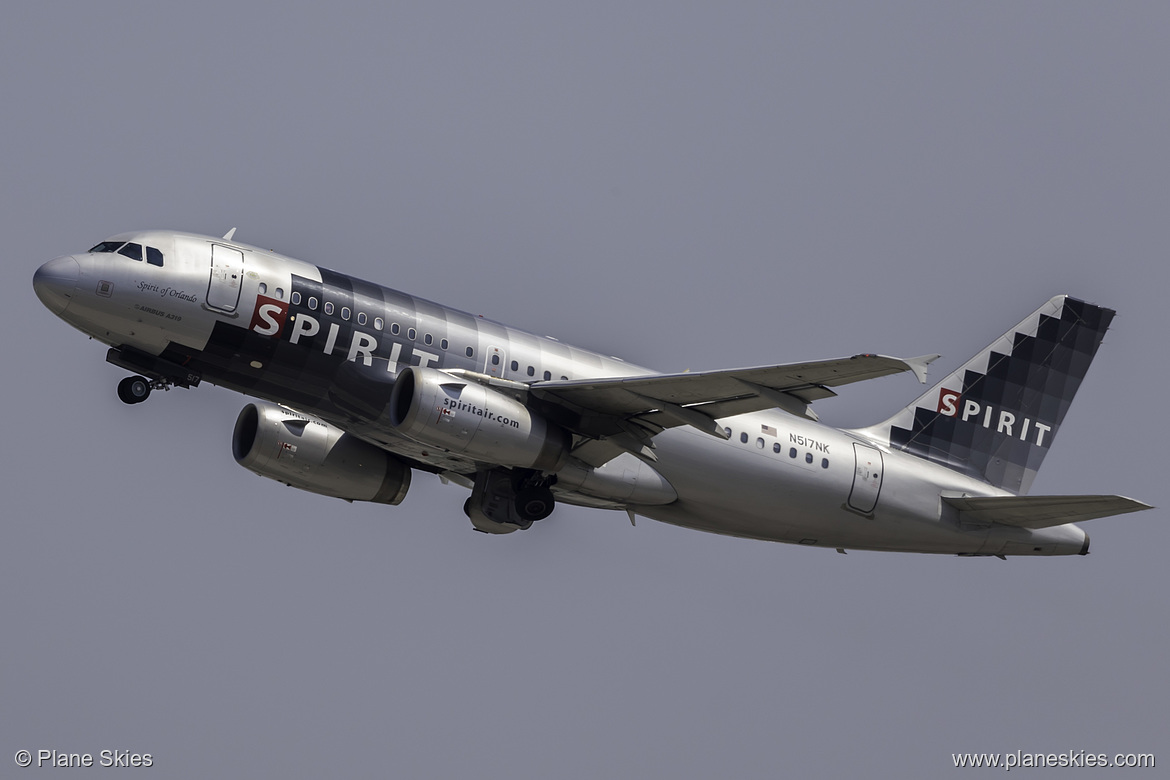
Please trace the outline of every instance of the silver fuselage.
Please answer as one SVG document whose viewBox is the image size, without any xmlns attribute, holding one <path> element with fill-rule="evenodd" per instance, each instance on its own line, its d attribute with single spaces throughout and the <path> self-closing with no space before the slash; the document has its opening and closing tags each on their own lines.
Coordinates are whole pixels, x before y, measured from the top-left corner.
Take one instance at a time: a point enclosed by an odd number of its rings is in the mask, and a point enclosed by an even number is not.
<svg viewBox="0 0 1170 780">
<path fill-rule="evenodd" d="M 386 390 L 402 367 L 414 365 L 446 370 L 461 369 L 521 382 L 647 375 L 650 370 L 235 241 L 178 232 L 152 231 L 115 237 L 156 248 L 165 259 L 160 266 L 107 252 L 72 255 L 49 262 L 37 272 L 37 291 L 50 310 L 79 330 L 113 347 L 133 349 L 197 369 L 203 380 L 310 414 L 436 472 L 468 474 L 477 464 L 398 436 L 384 414 Z M 731 435 L 726 441 L 686 426 L 670 428 L 654 437 L 657 459 L 652 465 L 678 495 L 671 503 L 640 503 L 636 494 L 606 498 L 558 487 L 558 499 L 584 505 L 627 509 L 658 521 L 728 535 L 834 548 L 968 554 L 1054 555 L 1082 553 L 1088 538 L 1073 524 L 1042 529 L 963 525 L 940 495 L 994 496 L 1006 493 L 981 481 L 846 431 L 776 409 L 719 420 Z"/>
</svg>

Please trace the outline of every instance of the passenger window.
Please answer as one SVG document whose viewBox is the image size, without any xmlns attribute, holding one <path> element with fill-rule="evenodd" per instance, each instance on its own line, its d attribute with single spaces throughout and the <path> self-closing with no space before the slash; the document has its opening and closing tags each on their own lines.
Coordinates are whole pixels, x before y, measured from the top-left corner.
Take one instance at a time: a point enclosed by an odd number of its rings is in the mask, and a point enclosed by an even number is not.
<svg viewBox="0 0 1170 780">
<path fill-rule="evenodd" d="M 829 465 L 829 462 L 827 458 L 823 458 L 821 462 L 821 467 L 824 469 L 828 469 Z"/>
<path fill-rule="evenodd" d="M 566 381 L 568 380 L 568 377 L 563 375 L 560 378 L 561 380 Z"/>
<path fill-rule="evenodd" d="M 152 247 L 146 247 L 146 257 L 149 264 L 159 267 L 163 267 L 163 255 L 159 249 Z"/>
<path fill-rule="evenodd" d="M 535 370 L 534 366 L 529 365 L 527 368 L 527 375 L 531 377 L 535 375 Z"/>
<path fill-rule="evenodd" d="M 807 463 L 812 464 L 814 460 L 814 455 L 810 452 L 806 454 L 805 459 Z"/>
<path fill-rule="evenodd" d="M 351 316 L 351 310 L 347 307 L 342 307 L 341 312 L 341 316 L 343 320 L 348 321 Z"/>
<path fill-rule="evenodd" d="M 391 328 L 391 333 L 394 335 L 399 335 L 400 331 L 400 327 L 398 323 L 392 323 Z"/>
<path fill-rule="evenodd" d="M 547 381 L 551 380 L 551 372 L 547 371 L 546 370 L 543 374 L 543 378 L 546 382 Z"/>
<path fill-rule="evenodd" d="M 291 300 L 292 305 L 299 305 L 302 299 L 301 294 L 298 290 L 292 293 Z"/>
<path fill-rule="evenodd" d="M 778 442 L 773 444 L 773 452 L 778 454 L 780 453 L 782 448 L 780 444 Z"/>
<path fill-rule="evenodd" d="M 492 365 L 498 366 L 500 363 L 500 356 L 497 354 L 493 354 L 491 360 Z"/>
<path fill-rule="evenodd" d="M 797 458 L 797 450 L 794 448 L 790 448 L 789 453 L 789 457 L 793 459 Z"/>
<path fill-rule="evenodd" d="M 384 326 L 384 320 L 380 317 L 375 317 L 374 322 L 374 328 L 379 331 L 382 331 Z"/>
<path fill-rule="evenodd" d="M 727 427 L 723 428 L 725 436 L 726 436 L 729 440 L 732 433 L 732 432 L 731 428 Z"/>
<path fill-rule="evenodd" d="M 325 302 L 323 311 L 327 315 L 332 315 L 334 311 L 334 304 L 331 302 Z"/>
<path fill-rule="evenodd" d="M 741 443 L 747 443 L 749 438 L 748 433 L 745 432 L 741 433 L 740 438 Z"/>
<path fill-rule="evenodd" d="M 119 253 L 131 259 L 138 261 L 142 261 L 142 245 L 135 243 L 128 243 L 118 250 Z"/>
<path fill-rule="evenodd" d="M 472 347 L 468 346 L 466 349 L 466 356 L 470 358 L 474 356 L 474 351 Z"/>
<path fill-rule="evenodd" d="M 359 312 L 357 317 L 357 321 L 359 325 L 365 325 L 367 321 L 367 315 L 363 312 Z"/>
<path fill-rule="evenodd" d="M 440 343 L 440 348 L 444 351 L 448 350 L 449 344 L 448 339 L 442 339 Z"/>
<path fill-rule="evenodd" d="M 762 438 L 757 438 L 756 443 L 758 448 L 763 449 L 765 445 L 764 439 L 761 437 Z"/>
<path fill-rule="evenodd" d="M 278 286 L 275 290 L 275 297 L 278 299 L 283 300 L 284 290 Z"/>
<path fill-rule="evenodd" d="M 519 367 L 518 361 L 513 360 L 511 363 L 510 367 L 512 371 L 517 371 Z"/>
<path fill-rule="evenodd" d="M 258 285 L 258 293 L 261 295 L 267 295 L 267 284 L 261 281 Z"/>
<path fill-rule="evenodd" d="M 407 332 L 407 337 L 413 342 L 416 338 L 416 329 L 410 328 Z"/>
<path fill-rule="evenodd" d="M 428 346 L 432 344 L 433 338 L 431 334 L 428 333 L 424 335 L 424 344 L 428 345 Z"/>
<path fill-rule="evenodd" d="M 317 299 L 313 296 L 310 296 L 308 300 L 308 308 L 315 311 L 317 309 L 318 303 Z"/>
</svg>

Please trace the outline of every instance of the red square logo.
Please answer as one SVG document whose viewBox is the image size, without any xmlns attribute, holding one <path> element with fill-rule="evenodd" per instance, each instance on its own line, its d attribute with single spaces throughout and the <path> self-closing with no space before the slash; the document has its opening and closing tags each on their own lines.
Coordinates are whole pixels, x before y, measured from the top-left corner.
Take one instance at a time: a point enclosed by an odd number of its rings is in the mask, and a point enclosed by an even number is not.
<svg viewBox="0 0 1170 780">
<path fill-rule="evenodd" d="M 944 388 L 943 387 L 940 391 L 938 405 L 936 411 L 943 415 L 953 417 L 958 414 L 958 404 L 962 393 Z"/>
<path fill-rule="evenodd" d="M 274 337 L 279 337 L 283 331 L 288 311 L 288 304 L 283 301 L 258 294 L 254 312 L 249 329 L 259 334 Z"/>
</svg>

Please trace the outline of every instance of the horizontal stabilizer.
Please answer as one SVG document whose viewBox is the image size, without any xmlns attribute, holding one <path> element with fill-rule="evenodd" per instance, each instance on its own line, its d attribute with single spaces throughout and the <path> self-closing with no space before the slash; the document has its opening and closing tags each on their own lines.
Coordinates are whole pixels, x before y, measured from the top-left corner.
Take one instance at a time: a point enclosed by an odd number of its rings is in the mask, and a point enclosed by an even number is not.
<svg viewBox="0 0 1170 780">
<path fill-rule="evenodd" d="M 1044 528 L 1154 508 L 1139 501 L 1115 495 L 1017 496 L 969 497 L 943 495 L 943 501 L 959 510 L 960 522 L 976 524 L 996 523 L 1033 529 Z"/>
</svg>

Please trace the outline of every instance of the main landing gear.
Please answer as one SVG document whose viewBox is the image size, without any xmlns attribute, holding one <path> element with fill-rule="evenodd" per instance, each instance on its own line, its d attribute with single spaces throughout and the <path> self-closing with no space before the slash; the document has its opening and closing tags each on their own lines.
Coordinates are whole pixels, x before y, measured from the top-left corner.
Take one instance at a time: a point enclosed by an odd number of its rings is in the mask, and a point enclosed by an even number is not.
<svg viewBox="0 0 1170 780">
<path fill-rule="evenodd" d="M 556 477 L 545 477 L 541 472 L 525 469 L 510 470 L 497 468 L 476 473 L 472 494 L 465 504 L 464 509 L 476 530 L 488 533 L 501 534 L 529 528 L 533 522 L 549 517 L 555 507 L 555 499 L 550 488 Z"/>
<path fill-rule="evenodd" d="M 514 493 L 513 504 L 515 511 L 522 519 L 534 522 L 548 517 L 555 508 L 555 500 L 550 486 L 555 483 L 555 476 L 545 477 L 541 472 L 528 469 L 512 469 L 511 480 Z"/>
</svg>

